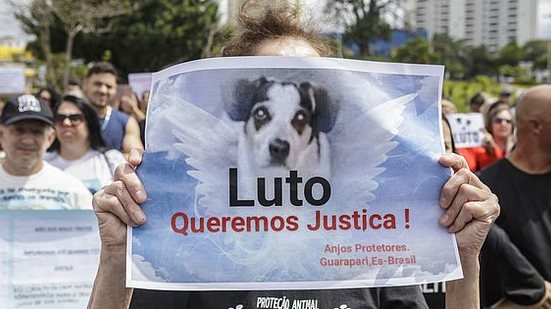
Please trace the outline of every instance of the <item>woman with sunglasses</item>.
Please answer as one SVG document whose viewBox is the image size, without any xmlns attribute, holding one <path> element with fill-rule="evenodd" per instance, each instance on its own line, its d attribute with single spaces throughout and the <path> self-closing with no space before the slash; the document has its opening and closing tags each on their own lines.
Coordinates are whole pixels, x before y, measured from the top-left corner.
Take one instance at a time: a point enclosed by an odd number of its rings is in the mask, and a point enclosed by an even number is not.
<svg viewBox="0 0 551 309">
<path fill-rule="evenodd" d="M 106 146 L 101 137 L 98 117 L 93 108 L 83 99 L 68 95 L 54 108 L 54 123 L 56 134 L 56 139 L 45 158 L 51 164 L 80 179 L 93 194 L 105 185 L 111 183 L 115 167 L 124 161 L 123 155 L 116 149 L 107 150 Z"/>
<path fill-rule="evenodd" d="M 486 134 L 484 138 L 485 142 L 485 146 L 458 149 L 458 153 L 465 157 L 470 169 L 474 172 L 478 171 L 498 160 L 504 157 L 508 150 L 512 148 L 512 135 L 514 127 L 513 122 L 513 116 L 509 106 L 506 102 L 498 101 L 490 106 L 484 114 Z"/>
</svg>

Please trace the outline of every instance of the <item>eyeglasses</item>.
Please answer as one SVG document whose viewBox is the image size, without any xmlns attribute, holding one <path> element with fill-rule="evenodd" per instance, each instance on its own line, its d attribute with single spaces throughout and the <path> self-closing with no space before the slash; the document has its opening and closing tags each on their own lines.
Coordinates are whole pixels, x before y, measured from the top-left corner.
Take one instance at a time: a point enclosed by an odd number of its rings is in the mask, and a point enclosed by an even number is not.
<svg viewBox="0 0 551 309">
<path fill-rule="evenodd" d="M 507 124 L 511 124 L 512 122 L 512 120 L 511 119 L 507 119 L 498 117 L 496 117 L 493 119 L 493 123 L 498 124 L 502 124 L 504 122 Z"/>
<path fill-rule="evenodd" d="M 65 124 L 65 119 L 69 119 L 71 127 L 72 126 L 76 126 L 80 124 L 84 119 L 83 115 L 81 114 L 71 114 L 67 115 L 63 114 L 56 114 L 54 118 L 55 123 L 58 125 Z"/>
</svg>

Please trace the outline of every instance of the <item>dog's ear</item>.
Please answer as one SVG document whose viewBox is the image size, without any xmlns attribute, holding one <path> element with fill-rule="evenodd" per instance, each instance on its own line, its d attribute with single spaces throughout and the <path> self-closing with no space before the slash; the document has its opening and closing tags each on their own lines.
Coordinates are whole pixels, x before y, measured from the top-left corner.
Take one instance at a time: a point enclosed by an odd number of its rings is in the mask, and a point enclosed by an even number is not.
<svg viewBox="0 0 551 309">
<path fill-rule="evenodd" d="M 259 79 L 252 81 L 244 79 L 238 80 L 235 85 L 233 93 L 233 98 L 227 103 L 225 107 L 226 111 L 231 119 L 235 121 L 243 121 L 247 119 L 252 108 L 256 101 L 258 94 L 258 90 L 268 83 L 267 79 L 264 77 L 260 77 Z"/>
<path fill-rule="evenodd" d="M 302 102 L 311 105 L 306 107 L 311 109 L 313 119 L 312 124 L 314 132 L 329 132 L 334 126 L 337 115 L 337 106 L 331 99 L 326 89 L 312 85 L 308 82 L 302 82 L 299 87 Z"/>
</svg>

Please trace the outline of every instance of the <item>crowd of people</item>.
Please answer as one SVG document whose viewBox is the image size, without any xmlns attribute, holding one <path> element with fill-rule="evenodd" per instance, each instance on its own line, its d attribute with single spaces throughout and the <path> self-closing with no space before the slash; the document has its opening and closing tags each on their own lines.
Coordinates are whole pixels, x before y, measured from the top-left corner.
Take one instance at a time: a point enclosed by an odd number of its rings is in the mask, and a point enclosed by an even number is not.
<svg viewBox="0 0 551 309">
<path fill-rule="evenodd" d="M 244 308 L 255 308 L 257 298 L 263 296 L 276 297 L 294 295 L 298 297 L 320 299 L 321 308 L 344 299 L 350 308 L 427 308 L 426 303 L 419 288 L 414 286 L 386 288 L 333 290 L 199 292 L 181 292 L 134 290 L 125 287 L 126 226 L 140 226 L 147 220 L 139 207 L 147 198 L 146 190 L 134 170 L 141 163 L 144 146 L 145 123 L 149 92 L 144 92 L 141 97 L 130 91 L 117 87 L 117 72 L 111 64 L 101 61 L 90 68 L 82 83 L 71 81 L 61 93 L 49 87 L 40 89 L 35 95 L 24 94 L 4 102 L 0 120 L 0 144 L 3 154 L 0 167 L 0 189 L 18 188 L 22 198 L 10 199 L 5 190 L 0 190 L 0 209 L 94 209 L 98 219 L 102 245 L 100 264 L 88 308 L 229 308 L 237 303 L 244 304 Z M 453 169 L 454 173 L 442 188 L 440 206 L 444 209 L 440 224 L 456 234 L 465 279 L 447 282 L 446 308 L 500 307 L 505 308 L 551 308 L 551 86 L 543 85 L 528 89 L 513 103 L 507 91 L 493 102 L 483 94 L 476 94 L 470 101 L 471 112 L 482 113 L 485 123 L 483 144 L 477 147 L 455 148 L 452 131 L 445 114 L 456 113 L 458 108 L 451 102 L 443 99 L 442 120 L 446 152 L 459 154 L 442 155 L 438 163 Z M 245 1 L 239 16 L 240 33 L 223 49 L 223 56 L 272 56 L 317 57 L 334 55 L 333 47 L 309 25 L 298 17 L 298 7 L 288 4 L 263 6 L 249 5 L 255 1 Z"/>
</svg>

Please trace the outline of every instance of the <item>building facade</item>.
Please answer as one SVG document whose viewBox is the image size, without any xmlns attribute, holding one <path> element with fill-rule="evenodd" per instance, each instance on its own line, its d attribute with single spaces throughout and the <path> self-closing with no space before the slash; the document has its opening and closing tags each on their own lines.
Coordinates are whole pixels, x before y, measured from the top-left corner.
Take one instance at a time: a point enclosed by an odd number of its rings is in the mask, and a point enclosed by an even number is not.
<svg viewBox="0 0 551 309">
<path fill-rule="evenodd" d="M 430 37 L 437 33 L 444 33 L 455 39 L 465 39 L 467 45 L 473 46 L 486 45 L 490 51 L 495 51 L 511 42 L 516 42 L 519 46 L 536 38 L 538 14 L 538 0 L 405 0 L 406 20 L 414 28 L 424 28 Z"/>
</svg>

